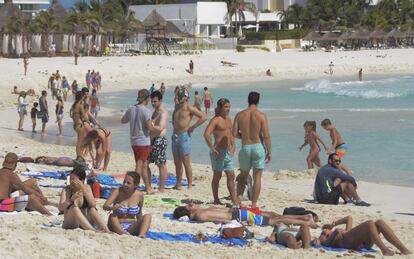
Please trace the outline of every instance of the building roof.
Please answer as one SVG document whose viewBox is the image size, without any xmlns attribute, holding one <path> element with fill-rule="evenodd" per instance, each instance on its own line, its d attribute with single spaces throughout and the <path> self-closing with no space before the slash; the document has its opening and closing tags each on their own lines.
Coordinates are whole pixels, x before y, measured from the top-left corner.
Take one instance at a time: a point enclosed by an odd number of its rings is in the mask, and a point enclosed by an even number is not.
<svg viewBox="0 0 414 259">
<path fill-rule="evenodd" d="M 59 2 L 59 0 L 53 0 L 52 3 L 48 9 L 49 14 L 54 17 L 60 22 L 63 22 L 65 19 L 67 15 L 67 13 L 65 9 Z"/>
<path fill-rule="evenodd" d="M 303 40 L 312 41 L 317 40 L 321 40 L 322 37 L 320 33 L 318 32 L 313 31 L 309 33 L 303 38 Z"/>
<path fill-rule="evenodd" d="M 326 33 L 321 37 L 321 40 L 329 41 L 333 41 L 338 40 L 339 36 L 337 33 L 331 31 Z"/>
<path fill-rule="evenodd" d="M 154 9 L 145 19 L 143 22 L 144 27 L 165 26 L 167 25 L 167 24 L 166 20 Z"/>
<path fill-rule="evenodd" d="M 340 40 L 349 40 L 353 32 L 349 31 L 345 31 L 347 32 L 343 32 L 338 38 Z"/>
<path fill-rule="evenodd" d="M 22 17 L 23 16 L 21 11 L 17 5 L 13 4 L 12 0 L 7 0 L 3 1 L 6 2 L 0 8 L 0 29 L 6 27 L 12 18 Z"/>
<path fill-rule="evenodd" d="M 387 35 L 388 38 L 404 38 L 406 37 L 405 33 L 404 33 L 399 29 L 394 29 L 390 31 Z"/>
<path fill-rule="evenodd" d="M 370 38 L 375 39 L 382 39 L 387 38 L 387 33 L 383 30 L 376 30 L 372 32 L 369 36 Z"/>
<path fill-rule="evenodd" d="M 370 32 L 368 30 L 362 29 L 360 29 L 354 32 L 350 35 L 349 39 L 360 40 L 368 40 L 370 36 Z"/>
</svg>

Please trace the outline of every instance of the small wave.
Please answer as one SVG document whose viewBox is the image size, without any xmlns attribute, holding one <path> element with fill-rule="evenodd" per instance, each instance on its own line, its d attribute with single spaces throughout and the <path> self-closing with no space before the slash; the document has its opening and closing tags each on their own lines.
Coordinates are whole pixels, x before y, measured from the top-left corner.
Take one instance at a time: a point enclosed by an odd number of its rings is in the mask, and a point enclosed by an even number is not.
<svg viewBox="0 0 414 259">
<path fill-rule="evenodd" d="M 404 77 L 396 77 L 378 80 L 356 81 L 332 82 L 328 80 L 324 79 L 313 81 L 306 83 L 304 87 L 296 88 L 291 88 L 292 91 L 300 91 L 323 94 L 332 94 L 336 96 L 370 99 L 388 99 L 405 97 L 414 94 L 414 78 L 409 76 Z"/>
</svg>

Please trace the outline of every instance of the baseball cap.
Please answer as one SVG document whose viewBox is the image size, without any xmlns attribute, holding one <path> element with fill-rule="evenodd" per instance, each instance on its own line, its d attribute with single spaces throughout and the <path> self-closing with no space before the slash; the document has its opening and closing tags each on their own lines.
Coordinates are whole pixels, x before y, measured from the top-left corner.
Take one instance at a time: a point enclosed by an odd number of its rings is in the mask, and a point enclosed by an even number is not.
<svg viewBox="0 0 414 259">
<path fill-rule="evenodd" d="M 137 100 L 140 104 L 141 103 L 146 100 L 146 99 L 150 97 L 150 93 L 149 90 L 145 89 L 142 89 L 138 91 L 138 95 Z"/>
<path fill-rule="evenodd" d="M 181 99 L 184 97 L 189 97 L 189 95 L 188 91 L 184 88 L 180 88 L 180 89 L 177 94 L 177 96 L 180 100 Z"/>
<path fill-rule="evenodd" d="M 6 168 L 12 170 L 14 169 L 18 161 L 18 157 L 15 153 L 9 152 L 11 153 L 7 153 L 7 155 L 5 157 L 3 164 L 3 168 Z"/>
</svg>

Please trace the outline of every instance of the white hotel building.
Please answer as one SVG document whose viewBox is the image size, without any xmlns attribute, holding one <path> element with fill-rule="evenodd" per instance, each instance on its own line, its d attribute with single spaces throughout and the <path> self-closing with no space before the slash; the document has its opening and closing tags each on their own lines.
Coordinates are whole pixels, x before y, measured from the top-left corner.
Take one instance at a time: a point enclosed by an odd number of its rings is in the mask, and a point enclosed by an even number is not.
<svg viewBox="0 0 414 259">
<path fill-rule="evenodd" d="M 41 5 L 48 5 L 50 4 L 50 0 L 12 0 L 13 4 L 17 5 L 23 13 L 29 16 L 33 16 L 42 10 Z M 0 0 L 0 6 L 4 4 L 5 0 Z"/>
</svg>

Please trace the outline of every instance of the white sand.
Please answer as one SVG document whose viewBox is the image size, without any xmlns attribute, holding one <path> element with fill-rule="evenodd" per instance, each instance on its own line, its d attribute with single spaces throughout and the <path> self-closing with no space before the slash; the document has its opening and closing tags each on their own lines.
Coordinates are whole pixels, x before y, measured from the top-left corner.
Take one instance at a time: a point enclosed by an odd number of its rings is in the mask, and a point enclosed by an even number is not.
<svg viewBox="0 0 414 259">
<path fill-rule="evenodd" d="M 365 73 L 406 73 L 414 68 L 414 50 L 388 50 L 379 52 L 381 56 L 387 54 L 387 58 L 377 58 L 378 52 L 372 51 L 325 53 L 267 53 L 261 52 L 208 54 L 200 56 L 186 56 L 164 57 L 152 56 L 97 58 L 81 58 L 78 66 L 74 66 L 72 58 L 38 58 L 30 60 L 28 78 L 22 78 L 23 67 L 20 60 L 0 59 L 0 109 L 0 156 L 10 151 L 29 156 L 46 155 L 74 155 L 74 147 L 39 143 L 24 137 L 17 130 L 16 96 L 10 93 L 13 85 L 18 85 L 20 89 L 34 88 L 38 92 L 46 87 L 49 73 L 57 69 L 71 81 L 77 79 L 82 87 L 84 83 L 84 74 L 88 68 L 100 71 L 103 76 L 103 91 L 120 91 L 124 89 L 134 89 L 163 81 L 171 85 L 179 83 L 198 82 L 253 80 L 270 80 L 263 74 L 268 67 L 276 75 L 270 79 L 302 78 L 319 78 L 323 76 L 331 59 L 335 64 L 335 75 L 357 75 L 357 68 L 363 67 Z M 134 237 L 103 234 L 79 230 L 64 230 L 60 228 L 42 228 L 42 224 L 57 220 L 63 220 L 63 216 L 48 217 L 26 213 L 15 215 L 0 214 L 0 258 L 55 258 L 59 257 L 72 258 L 84 257 L 99 258 L 183 257 L 212 258 L 256 257 L 301 258 L 361 257 L 363 255 L 352 253 L 334 253 L 313 249 L 308 251 L 281 250 L 269 244 L 254 243 L 242 248 L 208 244 L 201 245 L 175 242 L 163 242 L 139 239 Z M 385 218 L 409 249 L 414 250 L 414 206 L 413 201 L 414 189 L 403 187 L 359 182 L 359 191 L 362 197 L 374 205 L 369 208 L 361 208 L 354 206 L 332 206 L 312 204 L 304 201 L 311 198 L 314 172 L 293 172 L 286 170 L 279 173 L 269 172 L 264 174 L 262 191 L 259 202 L 262 209 L 281 213 L 286 206 L 301 206 L 311 209 L 318 213 L 324 223 L 348 215 L 352 215 L 356 224 L 369 219 Z M 163 206 L 146 206 L 143 211 L 153 213 L 152 230 L 176 233 L 190 233 L 194 234 L 198 231 L 212 235 L 217 233 L 218 226 L 212 223 L 198 224 L 182 223 L 161 218 L 164 212 L 172 212 L 172 208 Z M 194 182 L 197 186 L 190 191 L 184 190 L 180 192 L 170 190 L 152 197 L 192 198 L 208 202 L 212 201 L 210 185 L 212 175 L 210 167 L 206 165 L 194 165 Z M 119 173 L 134 168 L 132 153 L 113 152 L 110 167 L 110 173 Z M 60 189 L 42 188 L 50 200 L 58 202 Z M 272 231 L 270 227 L 264 228 L 252 227 L 257 237 L 264 237 Z M 237 68 L 222 67 L 218 64 L 223 57 L 228 61 L 239 63 Z M 184 70 L 192 58 L 195 64 L 195 75 L 189 75 Z M 56 131 L 53 114 L 47 135 L 52 138 Z M 224 176 L 220 188 L 220 197 L 228 196 Z M 40 180 L 41 184 L 59 184 L 59 180 Z M 31 125 L 30 118 L 26 118 L 24 128 L 29 131 Z M 66 103 L 65 121 L 69 122 L 68 113 L 70 103 Z M 57 169 L 56 167 L 34 165 L 38 169 Z M 26 165 L 19 164 L 17 172 L 23 171 Z M 49 99 L 50 112 L 56 104 Z M 170 172 L 175 172 L 170 160 L 168 166 Z M 74 138 L 68 137 L 65 142 L 74 142 Z M 106 218 L 106 213 L 100 208 L 100 214 Z M 41 135 L 35 134 L 34 139 L 39 140 Z M 99 199 L 98 208 L 105 202 Z M 320 230 L 312 231 L 315 237 Z M 52 211 L 57 212 L 57 208 L 49 207 Z M 371 256 L 382 257 L 379 253 Z M 38 72 L 48 70 L 46 74 Z M 29 103 L 35 99 L 28 98 Z"/>
</svg>

